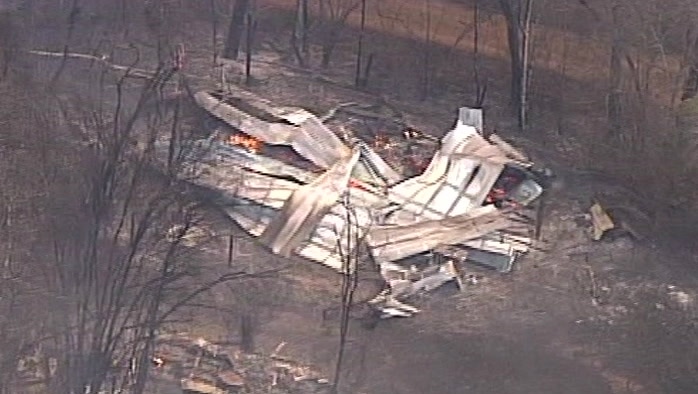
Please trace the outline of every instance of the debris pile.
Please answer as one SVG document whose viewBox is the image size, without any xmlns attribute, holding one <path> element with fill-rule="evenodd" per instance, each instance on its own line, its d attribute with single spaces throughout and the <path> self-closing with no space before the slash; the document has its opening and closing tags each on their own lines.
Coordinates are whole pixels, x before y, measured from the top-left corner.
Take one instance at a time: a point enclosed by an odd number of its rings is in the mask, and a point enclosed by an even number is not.
<svg viewBox="0 0 698 394">
<path fill-rule="evenodd" d="M 365 260 L 372 262 L 385 279 L 386 288 L 371 303 L 386 316 L 411 316 L 418 309 L 403 303 L 413 295 L 463 277 L 464 263 L 473 263 L 508 273 L 520 255 L 526 253 L 531 245 L 535 219 L 531 208 L 543 193 L 541 174 L 524 155 L 496 135 L 482 136 L 482 111 L 461 107 L 455 127 L 439 141 L 406 127 L 400 143 L 393 137 L 377 135 L 370 141 L 345 128 L 343 132 L 332 131 L 318 116 L 299 108 L 279 107 L 248 92 L 235 90 L 227 93 L 201 91 L 195 94 L 195 100 L 205 110 L 231 127 L 229 132 L 214 131 L 208 139 L 187 142 L 182 147 L 191 181 L 211 191 L 220 207 L 239 225 L 275 253 L 282 256 L 298 255 L 347 274 L 359 266 L 346 258 L 365 250 Z M 297 159 L 290 161 L 271 153 L 280 147 L 293 152 Z M 411 259 L 426 253 L 436 257 L 419 268 Z M 412 164 L 393 167 L 396 156 L 401 156 Z"/>
<path fill-rule="evenodd" d="M 156 378 L 179 381 L 183 393 L 210 394 L 245 393 L 257 393 L 261 392 L 277 394 L 304 393 L 327 393 L 328 381 L 308 366 L 277 355 L 246 354 L 228 346 L 213 344 L 201 338 L 193 339 L 183 335 L 172 335 L 160 337 L 152 360 Z"/>
</svg>

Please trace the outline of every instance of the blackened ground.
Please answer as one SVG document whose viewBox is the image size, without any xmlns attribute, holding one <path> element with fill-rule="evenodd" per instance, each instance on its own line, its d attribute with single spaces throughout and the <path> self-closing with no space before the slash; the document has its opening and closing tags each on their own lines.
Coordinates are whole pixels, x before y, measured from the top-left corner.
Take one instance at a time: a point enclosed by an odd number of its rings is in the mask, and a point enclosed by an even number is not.
<svg viewBox="0 0 698 394">
<path fill-rule="evenodd" d="M 545 337 L 525 327 L 518 327 L 505 337 L 495 330 L 489 333 L 473 334 L 445 333 L 443 328 L 431 330 L 425 326 L 430 317 L 428 311 L 418 318 L 424 320 L 417 324 L 401 321 L 384 322 L 372 330 L 364 330 L 357 326 L 353 327 L 353 338 L 347 346 L 348 350 L 342 381 L 343 393 L 445 393 L 612 393 L 609 383 L 600 372 L 578 360 L 561 355 Z M 314 330 L 302 329 L 300 323 L 307 319 L 301 316 L 281 315 L 288 322 L 277 328 L 268 327 L 266 334 L 287 340 L 295 351 L 322 365 L 332 365 L 334 354 L 327 349 L 336 348 L 336 335 L 318 333 Z M 462 312 L 461 316 L 454 316 L 453 319 L 467 319 L 467 312 Z M 299 350 L 306 345 L 311 349 Z"/>
</svg>

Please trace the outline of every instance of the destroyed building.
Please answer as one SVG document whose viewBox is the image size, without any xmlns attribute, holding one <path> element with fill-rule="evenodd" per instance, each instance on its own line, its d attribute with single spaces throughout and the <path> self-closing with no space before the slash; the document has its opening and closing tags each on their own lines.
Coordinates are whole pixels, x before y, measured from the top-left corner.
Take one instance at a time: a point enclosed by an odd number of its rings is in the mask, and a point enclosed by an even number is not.
<svg viewBox="0 0 698 394">
<path fill-rule="evenodd" d="M 450 281 L 460 281 L 467 262 L 484 265 L 502 272 L 509 272 L 520 255 L 527 253 L 532 243 L 533 221 L 532 207 L 543 193 L 542 175 L 524 155 L 495 134 L 484 136 L 482 110 L 461 107 L 455 125 L 440 141 L 436 141 L 422 172 L 412 176 L 393 166 L 381 156 L 381 145 L 372 144 L 350 132 L 341 133 L 331 130 L 323 119 L 301 108 L 279 107 L 248 92 L 238 90 L 226 93 L 202 91 L 195 94 L 197 104 L 231 128 L 213 132 L 206 138 L 182 144 L 187 180 L 215 193 L 215 201 L 237 224 L 276 254 L 283 256 L 297 255 L 343 273 L 356 269 L 355 263 L 348 267 L 347 257 L 361 249 L 385 281 L 386 289 L 369 302 L 386 316 L 410 316 L 419 310 L 403 302 L 415 294 L 430 290 Z M 420 134 L 409 128 L 400 138 L 419 139 Z M 416 263 L 413 257 L 431 255 L 426 263 Z"/>
</svg>

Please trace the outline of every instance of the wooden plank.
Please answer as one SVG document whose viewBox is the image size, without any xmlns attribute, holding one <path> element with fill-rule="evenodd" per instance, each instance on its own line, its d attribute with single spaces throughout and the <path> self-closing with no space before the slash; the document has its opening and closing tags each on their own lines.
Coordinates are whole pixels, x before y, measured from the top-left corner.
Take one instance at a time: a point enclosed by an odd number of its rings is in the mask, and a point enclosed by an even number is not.
<svg viewBox="0 0 698 394">
<path fill-rule="evenodd" d="M 520 151 L 501 138 L 498 134 L 492 133 L 488 138 L 489 141 L 495 145 L 508 157 L 522 164 L 529 166 L 532 164 L 525 154 Z"/>
<path fill-rule="evenodd" d="M 489 233 L 506 228 L 511 224 L 506 214 L 493 208 L 483 207 L 466 214 L 446 219 L 421 222 L 402 226 L 378 226 L 372 229 L 368 239 L 373 253 L 378 259 L 391 261 L 434 249 L 442 245 L 457 244 L 481 237 Z"/>
<path fill-rule="evenodd" d="M 590 210 L 592 221 L 593 228 L 593 232 L 592 236 L 594 240 L 600 240 L 604 233 L 609 230 L 615 228 L 615 225 L 611 218 L 601 206 L 599 203 L 595 203 Z"/>
<path fill-rule="evenodd" d="M 272 221 L 260 237 L 260 241 L 269 246 L 274 253 L 288 257 L 296 247 L 309 238 L 324 215 L 328 213 L 332 206 L 336 204 L 341 195 L 347 188 L 351 173 L 357 162 L 360 152 L 356 148 L 352 156 L 337 163 L 326 172 L 311 183 L 298 188 L 284 204 L 280 212 Z"/>
</svg>

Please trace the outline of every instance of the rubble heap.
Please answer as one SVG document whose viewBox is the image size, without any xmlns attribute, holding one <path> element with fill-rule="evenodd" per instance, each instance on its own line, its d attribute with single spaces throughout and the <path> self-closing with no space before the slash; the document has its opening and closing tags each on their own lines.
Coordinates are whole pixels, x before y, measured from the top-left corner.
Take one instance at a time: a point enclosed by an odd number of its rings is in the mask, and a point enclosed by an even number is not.
<svg viewBox="0 0 698 394">
<path fill-rule="evenodd" d="M 534 221 L 530 208 L 542 196 L 543 188 L 538 173 L 526 156 L 496 135 L 483 136 L 481 109 L 460 108 L 456 125 L 440 140 L 427 137 L 412 129 L 403 129 L 402 143 L 397 143 L 393 137 L 377 136 L 371 140 L 346 128 L 338 132 L 325 125 L 325 119 L 300 108 L 274 106 L 268 101 L 240 89 L 224 93 L 202 91 L 195 94 L 195 101 L 213 116 L 227 123 L 232 129 L 214 132 L 208 139 L 187 142 L 183 147 L 190 181 L 211 191 L 217 203 L 237 224 L 276 254 L 287 257 L 298 255 L 349 275 L 357 269 L 359 262 L 349 263 L 347 258 L 364 249 L 385 280 L 386 288 L 371 304 L 386 316 L 410 316 L 419 310 L 403 302 L 416 294 L 462 278 L 462 264 L 469 261 L 508 273 L 518 257 L 527 252 L 531 244 Z M 311 163 L 310 167 L 269 155 L 265 146 L 289 148 L 301 160 Z M 432 262 L 421 268 L 410 262 L 409 258 L 433 251 L 447 261 Z M 393 166 L 395 154 L 412 165 Z"/>
</svg>

